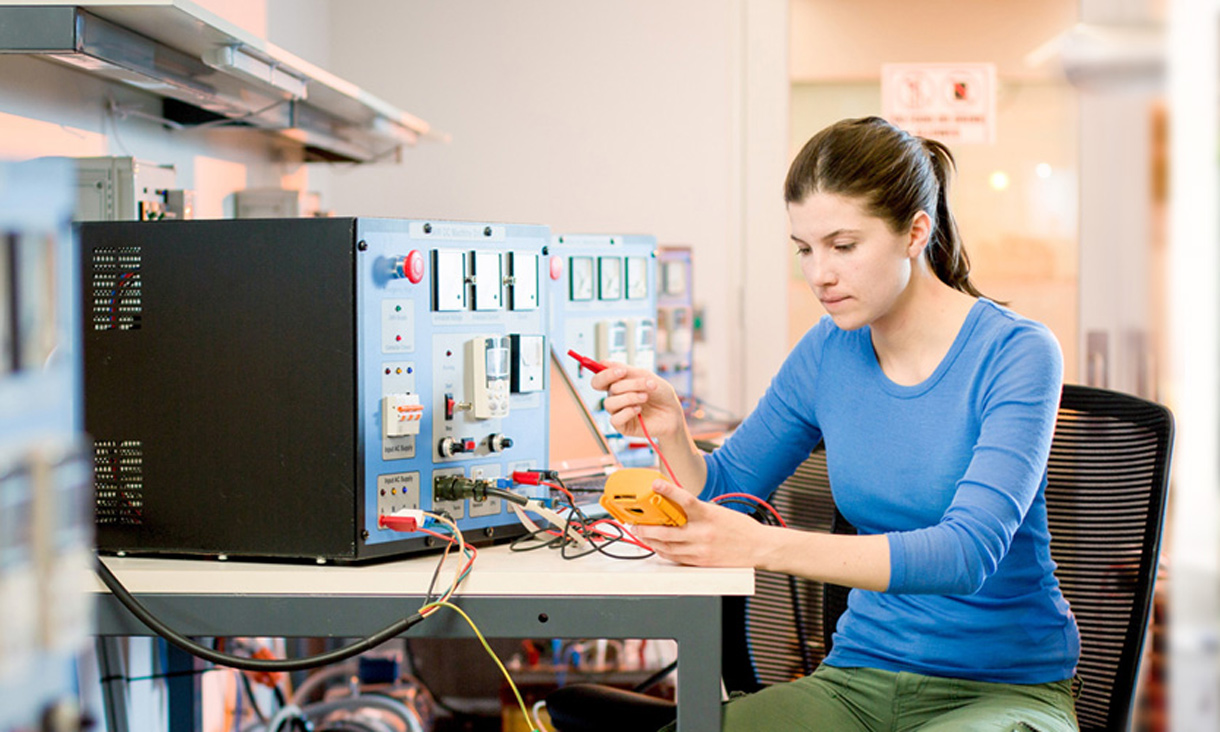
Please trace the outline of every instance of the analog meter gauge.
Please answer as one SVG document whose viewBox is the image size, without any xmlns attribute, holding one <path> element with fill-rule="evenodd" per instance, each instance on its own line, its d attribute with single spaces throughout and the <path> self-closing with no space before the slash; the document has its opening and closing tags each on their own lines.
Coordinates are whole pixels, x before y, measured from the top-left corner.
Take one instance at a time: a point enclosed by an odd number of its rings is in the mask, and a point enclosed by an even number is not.
<svg viewBox="0 0 1220 732">
<path fill-rule="evenodd" d="M 570 299 L 574 301 L 583 300 L 592 300 L 594 296 L 594 259 L 590 257 L 571 257 L 569 261 L 570 273 Z"/>
<path fill-rule="evenodd" d="M 626 297 L 630 300 L 646 299 L 648 293 L 648 259 L 641 257 L 627 257 L 626 262 Z"/>
<path fill-rule="evenodd" d="M 604 300 L 617 300 L 623 297 L 623 259 L 619 257 L 599 257 L 599 299 Z"/>
</svg>

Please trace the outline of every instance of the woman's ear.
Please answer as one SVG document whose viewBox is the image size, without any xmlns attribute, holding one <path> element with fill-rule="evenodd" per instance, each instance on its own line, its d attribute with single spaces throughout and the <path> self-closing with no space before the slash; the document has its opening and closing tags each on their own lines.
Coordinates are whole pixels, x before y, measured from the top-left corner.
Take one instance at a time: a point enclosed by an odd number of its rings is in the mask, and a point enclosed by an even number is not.
<svg viewBox="0 0 1220 732">
<path fill-rule="evenodd" d="M 908 233 L 908 256 L 913 259 L 921 255 L 929 244 L 933 226 L 931 218 L 926 211 L 919 210 L 913 218 Z"/>
</svg>

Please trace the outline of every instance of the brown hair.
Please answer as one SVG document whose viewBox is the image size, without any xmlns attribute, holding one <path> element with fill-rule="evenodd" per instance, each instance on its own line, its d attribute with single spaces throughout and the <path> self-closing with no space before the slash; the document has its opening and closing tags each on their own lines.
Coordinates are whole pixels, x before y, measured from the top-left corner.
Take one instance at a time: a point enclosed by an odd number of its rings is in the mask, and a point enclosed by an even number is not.
<svg viewBox="0 0 1220 732">
<path fill-rule="evenodd" d="M 947 285 L 975 297 L 983 296 L 969 279 L 970 264 L 947 200 L 947 184 L 956 164 L 952 155 L 942 143 L 914 136 L 877 117 L 843 120 L 822 130 L 807 142 L 791 164 L 785 183 L 785 201 L 790 204 L 799 202 L 815 192 L 824 192 L 861 199 L 869 213 L 886 221 L 893 232 L 905 231 L 919 211 L 926 211 L 934 222 L 925 256 L 938 278 Z"/>
</svg>

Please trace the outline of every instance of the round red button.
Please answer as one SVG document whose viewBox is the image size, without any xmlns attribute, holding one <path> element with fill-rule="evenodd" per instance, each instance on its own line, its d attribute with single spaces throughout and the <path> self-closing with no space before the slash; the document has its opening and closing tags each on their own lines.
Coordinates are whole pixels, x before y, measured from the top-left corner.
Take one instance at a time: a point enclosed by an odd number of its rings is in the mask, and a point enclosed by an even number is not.
<svg viewBox="0 0 1220 732">
<path fill-rule="evenodd" d="M 409 281 L 414 284 L 418 284 L 422 280 L 424 273 L 424 259 L 422 253 L 418 250 L 412 250 L 405 259 L 403 266 L 404 274 Z"/>
<path fill-rule="evenodd" d="M 562 257 L 558 256 L 552 256 L 550 259 L 549 271 L 552 280 L 558 280 L 562 277 L 563 271 L 563 264 Z"/>
</svg>

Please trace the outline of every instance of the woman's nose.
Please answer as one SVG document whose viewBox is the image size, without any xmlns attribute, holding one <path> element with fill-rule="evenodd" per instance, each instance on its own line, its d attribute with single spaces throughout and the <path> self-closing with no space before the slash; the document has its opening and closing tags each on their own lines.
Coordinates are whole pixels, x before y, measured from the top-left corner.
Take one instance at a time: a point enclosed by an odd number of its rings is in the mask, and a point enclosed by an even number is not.
<svg viewBox="0 0 1220 732">
<path fill-rule="evenodd" d="M 805 268 L 806 270 L 806 277 L 812 285 L 823 286 L 834 284 L 837 278 L 832 268 L 827 261 L 826 257 L 820 255 L 816 252 L 812 252 L 806 256 Z"/>
</svg>

